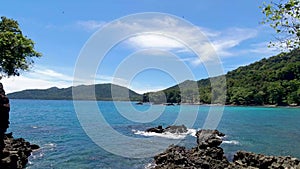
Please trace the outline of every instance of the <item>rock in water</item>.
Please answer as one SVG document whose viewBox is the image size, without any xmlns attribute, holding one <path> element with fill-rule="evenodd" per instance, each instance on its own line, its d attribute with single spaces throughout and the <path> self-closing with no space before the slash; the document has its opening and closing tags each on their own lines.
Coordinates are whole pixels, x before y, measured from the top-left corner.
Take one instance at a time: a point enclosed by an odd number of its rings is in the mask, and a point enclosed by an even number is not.
<svg viewBox="0 0 300 169">
<path fill-rule="evenodd" d="M 209 168 L 218 169 L 223 169 L 227 167 L 229 163 L 225 156 L 222 148 L 218 147 L 222 142 L 221 136 L 224 136 L 224 134 L 219 132 L 216 130 L 201 130 L 196 133 L 198 146 L 187 151 L 184 147 L 171 145 L 166 151 L 154 157 L 155 165 L 156 163 L 155 169 L 171 169 L 184 168 L 189 169 L 198 168 L 211 169 Z"/>
<path fill-rule="evenodd" d="M 300 168 L 300 162 L 297 158 L 293 158 L 288 156 L 285 157 L 281 156 L 266 156 L 261 154 L 257 154 L 249 152 L 243 151 L 238 151 L 234 156 L 233 162 L 235 165 L 236 166 L 242 167 L 244 166 L 256 168 L 283 168 L 281 169 L 289 168 L 293 168 L 297 169 Z"/>
<path fill-rule="evenodd" d="M 217 130 L 201 130 L 196 133 L 197 139 L 197 143 L 199 148 L 214 147 L 218 147 L 222 142 L 222 137 L 226 136 L 225 135 Z"/>
<path fill-rule="evenodd" d="M 11 133 L 10 134 L 6 134 L 4 141 L 5 143 L 5 147 L 3 151 L 4 152 L 0 152 L 1 161 L 0 162 L 0 168 L 3 169 L 21 169 L 25 167 L 25 166 L 28 162 L 28 158 L 31 154 L 32 151 L 36 149 L 39 149 L 39 147 L 40 146 L 31 144 L 23 139 L 23 138 L 14 139 Z"/>
<path fill-rule="evenodd" d="M 265 156 L 265 155 L 242 151 L 237 152 L 234 156 L 233 162 L 229 162 L 224 155 L 223 149 L 219 146 L 222 142 L 222 137 L 226 135 L 216 130 L 201 130 L 196 133 L 198 146 L 188 150 L 184 147 L 171 145 L 165 152 L 159 154 L 154 157 L 155 169 L 209 169 L 242 169 L 246 168 L 251 169 L 267 169 L 271 168 L 282 169 L 288 168 L 289 169 L 300 169 L 300 161 L 296 158 L 289 157 L 285 157 Z"/>
<path fill-rule="evenodd" d="M 167 132 L 171 133 L 178 134 L 186 133 L 188 131 L 186 126 L 182 125 L 178 125 L 178 126 L 175 125 L 166 127 L 165 130 L 160 124 L 160 126 L 152 128 L 150 128 L 144 131 L 148 132 L 163 133 Z"/>
<path fill-rule="evenodd" d="M 164 130 L 162 126 L 157 126 L 159 127 L 150 128 L 146 130 L 146 132 L 150 132 L 159 133 L 163 133 L 164 131 Z"/>
<path fill-rule="evenodd" d="M 188 131 L 186 126 L 183 125 L 179 126 L 173 125 L 175 126 L 169 126 L 165 128 L 164 132 L 168 132 L 177 134 L 186 133 Z"/>
</svg>

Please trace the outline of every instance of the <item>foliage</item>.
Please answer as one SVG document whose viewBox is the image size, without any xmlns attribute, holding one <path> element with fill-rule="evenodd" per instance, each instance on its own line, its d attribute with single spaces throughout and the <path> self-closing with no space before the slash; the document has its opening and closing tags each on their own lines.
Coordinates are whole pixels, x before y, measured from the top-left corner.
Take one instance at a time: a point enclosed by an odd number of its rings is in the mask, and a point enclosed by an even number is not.
<svg viewBox="0 0 300 169">
<path fill-rule="evenodd" d="M 277 3 L 273 2 L 273 1 L 269 4 L 264 3 L 263 7 L 261 7 L 262 11 L 265 16 L 264 21 L 261 23 L 266 24 L 270 24 L 271 27 L 275 29 L 276 33 L 278 33 L 278 34 L 277 38 L 280 42 L 278 46 L 282 48 L 283 49 L 296 49 L 299 47 L 300 41 L 300 1 L 298 0 L 287 0 L 285 3 L 281 2 Z M 273 46 L 277 46 L 276 42 L 271 42 L 270 45 Z"/>
<path fill-rule="evenodd" d="M 21 30 L 20 30 L 18 22 L 12 19 L 9 19 L 5 17 L 1 17 L 0 24 L 0 69 L 1 77 L 6 76 L 19 76 L 21 70 L 28 70 L 30 66 L 33 62 L 32 57 L 39 57 L 42 55 L 34 50 L 34 42 L 30 39 L 23 35 Z"/>
<path fill-rule="evenodd" d="M 300 87 L 300 50 L 298 49 L 292 51 L 288 53 L 282 53 L 276 56 L 256 62 L 247 66 L 241 67 L 228 73 L 226 76 L 227 80 L 227 86 L 228 90 L 227 95 L 227 104 L 257 105 L 261 105 L 268 104 L 277 105 L 300 104 L 300 96 L 297 92 Z"/>
<path fill-rule="evenodd" d="M 133 101 L 137 101 L 142 99 L 142 96 L 127 88 L 111 84 L 97 84 L 95 85 L 83 85 L 79 86 L 60 89 L 55 87 L 47 89 L 40 90 L 36 89 L 32 90 L 26 90 L 9 94 L 8 95 L 9 98 L 14 99 L 32 99 L 55 100 L 69 100 L 73 99 L 72 94 L 72 90 L 76 92 L 77 92 L 76 97 L 76 99 L 81 100 L 94 100 L 95 98 L 96 96 L 96 100 L 105 100 L 110 101 L 114 99 L 115 100 L 126 101 L 130 100 Z M 95 91 L 95 97 L 93 95 L 93 91 Z M 113 94 L 114 98 L 111 98 Z M 113 89 L 113 93 L 112 95 L 112 91 Z"/>
<path fill-rule="evenodd" d="M 112 100 L 111 88 L 118 94 L 117 99 L 120 100 L 128 100 L 127 96 L 129 91 L 130 100 L 142 100 L 145 102 L 163 103 L 167 102 L 172 103 L 202 103 L 207 104 L 214 103 L 222 103 L 226 93 L 226 104 L 241 105 L 300 105 L 300 48 L 287 53 L 282 53 L 276 56 L 271 57 L 267 59 L 263 59 L 247 66 L 243 66 L 229 72 L 225 75 L 211 78 L 204 79 L 197 81 L 187 81 L 158 92 L 147 93 L 140 95 L 126 88 L 109 84 L 101 84 L 93 86 L 78 86 L 74 88 L 81 93 L 79 93 L 80 99 L 84 99 L 87 100 L 92 99 L 93 94 L 88 92 L 93 88 L 96 92 L 96 96 L 97 100 Z M 28 90 L 7 95 L 11 98 L 22 99 L 72 99 L 72 88 L 61 89 L 55 88 L 51 88 L 46 90 Z M 212 92 L 211 81 L 214 85 Z"/>
<path fill-rule="evenodd" d="M 203 103 L 207 104 L 214 103 L 223 103 L 224 95 L 224 91 L 226 95 L 226 104 L 243 105 L 300 105 L 300 50 L 298 49 L 287 53 L 282 53 L 276 56 L 271 57 L 268 59 L 263 59 L 247 66 L 240 67 L 235 70 L 229 72 L 225 75 L 226 79 L 226 87 L 225 85 L 224 76 L 210 78 L 197 81 L 199 93 L 195 93 L 195 87 L 191 87 L 192 81 L 186 81 L 178 85 L 169 88 L 163 91 L 167 97 L 167 102 L 176 103 L 180 102 L 185 103 Z M 179 86 L 185 86 L 185 89 L 181 92 L 185 92 L 185 97 L 182 97 L 182 94 L 179 89 Z M 211 84 L 212 80 L 214 83 L 213 92 Z M 195 99 L 195 95 L 199 95 L 199 99 Z"/>
</svg>

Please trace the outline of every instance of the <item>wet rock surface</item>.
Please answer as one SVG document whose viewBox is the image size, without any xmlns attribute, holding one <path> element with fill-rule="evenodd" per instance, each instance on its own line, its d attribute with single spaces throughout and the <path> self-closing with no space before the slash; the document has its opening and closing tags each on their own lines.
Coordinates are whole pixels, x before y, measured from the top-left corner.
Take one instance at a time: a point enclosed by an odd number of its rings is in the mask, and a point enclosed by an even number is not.
<svg viewBox="0 0 300 169">
<path fill-rule="evenodd" d="M 0 151 L 0 159 L 1 157 L 0 165 L 0 169 L 20 169 L 25 167 L 25 166 L 28 162 L 28 158 L 33 150 L 39 149 L 38 145 L 31 144 L 23 139 L 24 138 L 16 138 L 18 139 L 13 138 L 12 134 L 10 133 L 11 134 L 6 134 L 4 139 L 5 147 L 1 153 Z"/>
<path fill-rule="evenodd" d="M 161 126 L 156 127 L 147 129 L 147 130 L 144 131 L 148 132 L 163 133 L 167 133 L 166 132 L 178 134 L 185 133 L 188 131 L 186 126 L 182 125 L 177 125 L 179 126 L 173 125 L 173 126 L 169 126 L 165 128 L 164 128 Z"/>
<path fill-rule="evenodd" d="M 224 155 L 223 149 L 219 147 L 222 142 L 222 137 L 226 135 L 216 130 L 201 130 L 196 133 L 197 139 L 197 146 L 193 148 L 188 150 L 184 147 L 171 145 L 165 152 L 159 154 L 154 157 L 155 169 L 205 169 L 240 169 L 244 168 L 253 169 L 292 169 L 300 169 L 300 163 L 298 159 L 290 157 L 267 156 L 244 151 L 237 152 L 234 156 L 233 162 L 229 162 Z"/>
</svg>

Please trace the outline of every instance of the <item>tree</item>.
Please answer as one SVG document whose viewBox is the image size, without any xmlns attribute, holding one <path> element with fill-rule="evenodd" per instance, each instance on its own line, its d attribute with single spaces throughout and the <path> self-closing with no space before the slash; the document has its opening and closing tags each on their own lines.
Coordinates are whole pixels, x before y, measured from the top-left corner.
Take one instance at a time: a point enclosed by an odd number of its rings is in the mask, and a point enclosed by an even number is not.
<svg viewBox="0 0 300 169">
<path fill-rule="evenodd" d="M 21 71 L 28 70 L 34 62 L 32 58 L 35 57 L 40 57 L 41 53 L 34 51 L 34 42 L 30 39 L 23 35 L 21 30 L 20 30 L 18 22 L 12 19 L 9 19 L 5 17 L 1 17 L 0 24 L 0 80 L 2 77 L 19 76 Z"/>
<path fill-rule="evenodd" d="M 262 11 L 265 16 L 264 21 L 261 23 L 265 24 L 268 23 L 271 27 L 275 29 L 275 30 L 278 34 L 276 38 L 279 40 L 279 44 L 275 42 L 270 42 L 271 47 L 272 46 L 278 46 L 283 49 L 287 49 L 290 50 L 299 48 L 300 40 L 300 1 L 298 0 L 289 0 L 278 3 L 273 2 L 272 0 L 270 4 L 267 4 L 265 2 L 262 8 Z"/>
</svg>

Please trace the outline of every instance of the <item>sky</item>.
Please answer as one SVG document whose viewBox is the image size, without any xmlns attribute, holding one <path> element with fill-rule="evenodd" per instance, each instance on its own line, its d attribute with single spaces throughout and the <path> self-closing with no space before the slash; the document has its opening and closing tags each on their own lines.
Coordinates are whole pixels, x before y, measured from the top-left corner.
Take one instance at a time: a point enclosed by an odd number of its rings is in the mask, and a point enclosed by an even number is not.
<svg viewBox="0 0 300 169">
<path fill-rule="evenodd" d="M 87 56 L 83 59 L 97 67 L 93 76 L 87 75 L 88 79 L 83 79 L 77 84 L 114 83 L 127 87 L 141 93 L 163 89 L 186 80 L 197 80 L 210 77 L 212 68 L 207 68 L 210 53 L 205 46 L 198 46 L 202 55 L 208 55 L 202 59 L 185 44 L 194 45 L 188 40 L 197 38 L 199 30 L 204 35 L 220 61 L 223 73 L 227 72 L 256 61 L 278 54 L 278 50 L 267 47 L 269 41 L 274 39 L 274 32 L 269 26 L 260 24 L 264 16 L 261 12 L 262 1 L 256 0 L 219 0 L 209 1 L 189 0 L 185 1 L 175 0 L 109 0 L 71 1 L 67 0 L 35 1 L 31 0 L 23 1 L 2 1 L 0 8 L 0 15 L 17 20 L 24 35 L 31 39 L 35 42 L 35 49 L 43 54 L 42 58 L 34 59 L 35 63 L 29 71 L 23 72 L 19 77 L 2 78 L 2 82 L 7 93 L 28 89 L 44 89 L 54 87 L 65 88 L 74 85 L 74 76 L 82 53 L 90 40 L 107 27 L 113 27 L 120 33 L 152 29 L 161 30 L 159 34 L 147 33 L 130 36 L 115 44 L 103 58 L 101 62 L 97 59 L 93 60 Z M 128 23 L 120 21 L 128 16 L 141 14 L 147 12 L 163 13 L 164 17 L 144 19 L 139 22 Z M 97 44 L 96 48 L 101 48 L 118 33 L 112 33 Z M 189 29 L 183 23 L 188 23 L 193 25 L 195 29 Z M 188 41 L 181 41 L 180 37 Z M 134 71 L 130 74 L 129 70 Z M 173 35 L 172 37 L 166 35 Z"/>
</svg>

